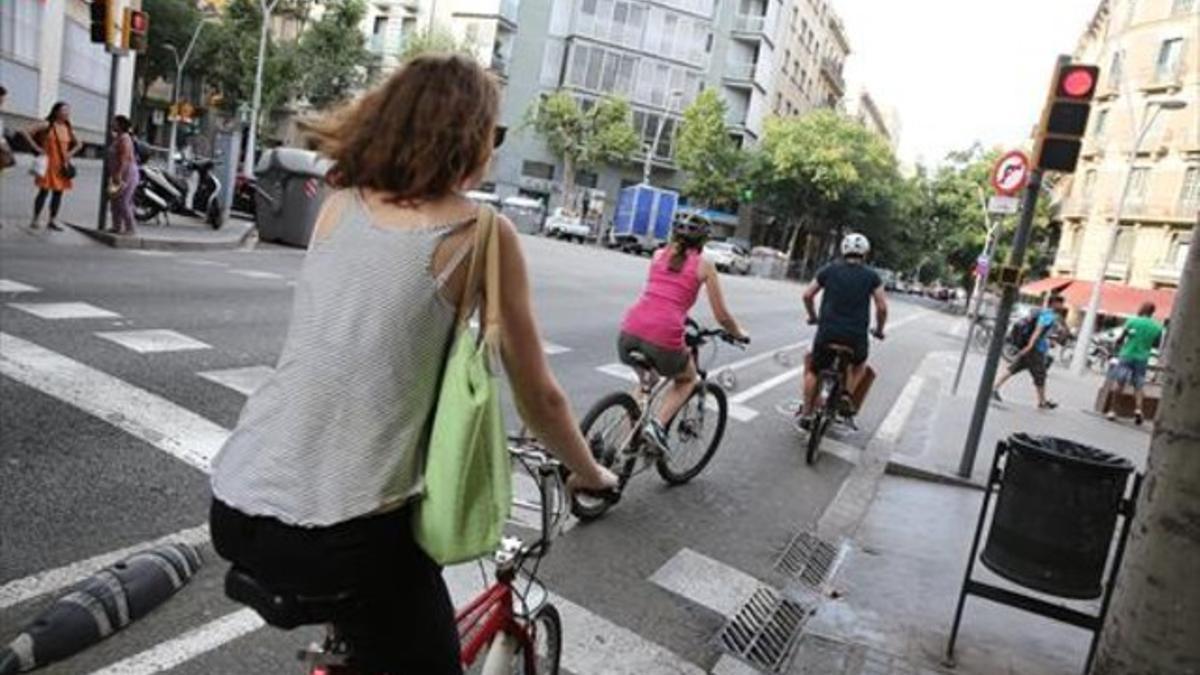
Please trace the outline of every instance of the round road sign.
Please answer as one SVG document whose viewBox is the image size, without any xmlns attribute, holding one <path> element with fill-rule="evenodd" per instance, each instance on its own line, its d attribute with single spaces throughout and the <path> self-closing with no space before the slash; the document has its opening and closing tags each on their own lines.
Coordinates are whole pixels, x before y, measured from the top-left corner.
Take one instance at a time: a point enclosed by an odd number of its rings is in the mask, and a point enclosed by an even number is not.
<svg viewBox="0 0 1200 675">
<path fill-rule="evenodd" d="M 998 194 L 1009 196 L 1015 195 L 1025 186 L 1028 181 L 1030 170 L 1030 163 L 1028 158 L 1023 152 L 1014 150 L 1005 154 L 996 162 L 991 175 L 991 184 Z"/>
</svg>

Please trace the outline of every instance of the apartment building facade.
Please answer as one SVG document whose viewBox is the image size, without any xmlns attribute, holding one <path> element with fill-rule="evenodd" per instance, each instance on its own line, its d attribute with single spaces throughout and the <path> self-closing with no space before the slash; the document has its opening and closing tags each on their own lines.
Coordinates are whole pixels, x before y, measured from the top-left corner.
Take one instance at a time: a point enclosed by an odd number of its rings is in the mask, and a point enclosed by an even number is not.
<svg viewBox="0 0 1200 675">
<path fill-rule="evenodd" d="M 0 82 L 8 91 L 5 107 L 0 113 L 4 118 L 6 129 L 18 129 L 46 116 L 54 102 L 63 101 L 71 105 L 73 125 L 80 140 L 93 145 L 103 145 L 112 58 L 101 45 L 90 42 L 90 17 L 88 4 L 82 0 L 0 0 Z M 119 59 L 116 112 L 128 114 L 131 107 L 135 54 Z"/>
<path fill-rule="evenodd" d="M 1177 288 L 1200 211 L 1200 0 L 1103 0 L 1074 53 L 1078 61 L 1100 64 L 1101 78 L 1078 168 L 1065 190 L 1059 215 L 1063 229 L 1051 273 L 1058 277 L 1094 281 L 1098 278 L 1123 189 L 1128 179 L 1129 190 L 1120 219 L 1114 255 L 1105 273 L 1105 280 L 1144 289 Z M 1186 107 L 1178 110 L 1154 110 L 1163 101 L 1182 102 Z M 1144 129 L 1145 135 L 1134 157 L 1135 146 Z"/>
<path fill-rule="evenodd" d="M 771 109 L 773 114 L 781 116 L 802 115 L 818 108 L 837 108 L 845 96 L 847 89 L 844 74 L 845 61 L 851 52 L 850 43 L 843 23 L 828 0 L 788 0 L 776 28 L 780 52 L 775 75 L 775 83 Z"/>
<path fill-rule="evenodd" d="M 865 87 L 854 88 L 852 93 L 845 98 L 844 105 L 845 114 L 885 140 L 895 153 L 899 143 L 899 119 L 896 110 L 880 105 Z"/>
</svg>

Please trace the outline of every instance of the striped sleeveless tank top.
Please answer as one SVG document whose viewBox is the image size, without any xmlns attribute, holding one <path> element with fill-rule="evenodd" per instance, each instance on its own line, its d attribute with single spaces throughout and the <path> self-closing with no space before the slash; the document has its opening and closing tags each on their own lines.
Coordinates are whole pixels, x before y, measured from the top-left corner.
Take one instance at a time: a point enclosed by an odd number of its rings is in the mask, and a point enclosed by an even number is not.
<svg viewBox="0 0 1200 675">
<path fill-rule="evenodd" d="M 248 515 L 269 516 L 291 525 L 326 526 L 401 505 L 422 491 L 423 461 L 442 371 L 454 329 L 456 307 L 442 297 L 441 287 L 470 250 L 469 243 L 456 251 L 440 276 L 433 276 L 432 258 L 443 237 L 471 221 L 417 230 L 390 230 L 374 226 L 358 192 L 332 235 L 311 245 L 298 281 L 287 337 L 273 376 L 248 399 L 235 430 L 213 461 L 212 488 L 215 498 Z"/>
</svg>

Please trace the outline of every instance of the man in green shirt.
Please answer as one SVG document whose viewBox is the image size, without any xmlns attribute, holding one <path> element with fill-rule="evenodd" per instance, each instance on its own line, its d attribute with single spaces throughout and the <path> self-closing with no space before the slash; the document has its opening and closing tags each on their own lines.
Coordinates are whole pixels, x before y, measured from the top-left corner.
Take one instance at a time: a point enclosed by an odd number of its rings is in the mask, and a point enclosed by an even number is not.
<svg viewBox="0 0 1200 675">
<path fill-rule="evenodd" d="M 1161 339 L 1164 326 L 1152 318 L 1156 308 L 1152 302 L 1144 302 L 1140 309 L 1137 316 L 1129 318 L 1125 324 L 1117 344 L 1119 345 L 1118 362 L 1109 369 L 1104 413 L 1109 420 L 1116 420 L 1116 414 L 1113 408 L 1114 394 L 1119 398 L 1126 384 L 1132 384 L 1135 394 L 1135 407 L 1134 418 L 1135 424 L 1141 425 L 1145 419 L 1142 411 L 1143 397 L 1143 390 L 1148 363 L 1153 349 Z"/>
</svg>

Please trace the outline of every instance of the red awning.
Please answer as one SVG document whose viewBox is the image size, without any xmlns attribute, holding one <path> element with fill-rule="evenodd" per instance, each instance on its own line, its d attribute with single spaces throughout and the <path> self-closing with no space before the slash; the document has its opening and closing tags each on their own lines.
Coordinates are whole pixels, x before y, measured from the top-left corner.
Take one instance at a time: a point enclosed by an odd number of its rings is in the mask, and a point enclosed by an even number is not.
<svg viewBox="0 0 1200 675">
<path fill-rule="evenodd" d="M 1149 301 L 1155 304 L 1155 317 L 1161 320 L 1169 318 L 1176 293 L 1175 289 L 1146 289 L 1130 287 L 1126 285 L 1106 282 L 1102 286 L 1100 309 L 1101 314 L 1124 316 L 1135 315 L 1143 303 Z M 1062 291 L 1066 304 L 1079 310 L 1087 307 L 1094 282 L 1075 280 Z"/>
<path fill-rule="evenodd" d="M 1076 279 L 1069 277 L 1049 277 L 1041 280 L 1028 283 L 1021 287 L 1020 292 L 1023 295 L 1040 296 L 1049 292 L 1056 292 L 1072 284 Z"/>
</svg>

